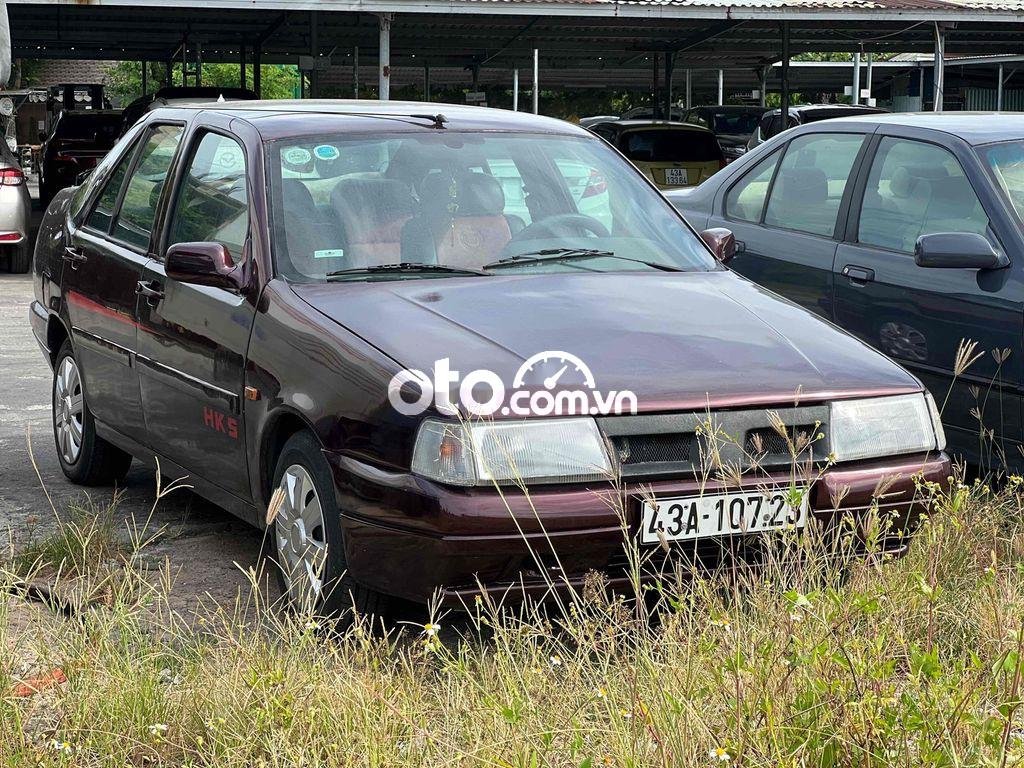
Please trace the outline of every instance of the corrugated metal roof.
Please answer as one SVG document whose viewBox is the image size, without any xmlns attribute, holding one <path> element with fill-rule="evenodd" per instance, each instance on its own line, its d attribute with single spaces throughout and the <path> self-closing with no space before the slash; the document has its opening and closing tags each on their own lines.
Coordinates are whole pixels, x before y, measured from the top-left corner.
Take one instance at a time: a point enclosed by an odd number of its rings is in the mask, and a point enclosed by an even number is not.
<svg viewBox="0 0 1024 768">
<path fill-rule="evenodd" d="M 657 6 L 726 9 L 796 10 L 843 9 L 875 9 L 917 11 L 955 11 L 972 10 L 1014 12 L 1024 12 L 1024 0 L 469 0 L 478 3 L 495 3 L 527 6 L 541 4 L 623 6 Z"/>
</svg>

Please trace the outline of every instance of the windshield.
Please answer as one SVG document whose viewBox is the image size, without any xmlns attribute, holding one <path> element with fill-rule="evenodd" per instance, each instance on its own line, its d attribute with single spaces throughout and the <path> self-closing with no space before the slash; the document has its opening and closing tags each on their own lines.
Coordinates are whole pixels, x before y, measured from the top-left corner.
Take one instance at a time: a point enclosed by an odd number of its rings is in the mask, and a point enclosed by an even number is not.
<svg viewBox="0 0 1024 768">
<path fill-rule="evenodd" d="M 463 133 L 425 128 L 423 132 L 351 136 L 343 134 L 285 139 L 270 143 L 273 247 L 278 272 L 291 280 L 414 279 L 537 272 L 652 271 L 662 266 L 685 270 L 717 269 L 713 257 L 672 208 L 630 165 L 597 138 L 515 133 Z M 564 249 L 565 257 L 548 258 L 550 249 Z M 580 249 L 600 254 L 581 257 L 569 252 Z M 409 265 L 448 267 L 452 270 L 413 268 Z M 544 252 L 545 258 L 513 259 Z"/>
<path fill-rule="evenodd" d="M 1014 141 L 987 146 L 980 149 L 980 153 L 991 169 L 1002 191 L 1021 217 L 1024 217 L 1024 141 Z"/>
<path fill-rule="evenodd" d="M 761 111 L 740 113 L 732 112 L 714 113 L 712 125 L 715 133 L 728 134 L 751 134 L 756 129 L 761 116 Z"/>
</svg>

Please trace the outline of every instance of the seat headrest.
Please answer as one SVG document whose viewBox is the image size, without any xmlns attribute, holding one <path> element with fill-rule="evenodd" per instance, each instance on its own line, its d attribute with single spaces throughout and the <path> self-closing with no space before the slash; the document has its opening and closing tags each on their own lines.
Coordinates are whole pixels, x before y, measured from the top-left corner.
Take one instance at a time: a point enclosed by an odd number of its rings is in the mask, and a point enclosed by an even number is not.
<svg viewBox="0 0 1024 768">
<path fill-rule="evenodd" d="M 315 209 L 315 203 L 311 193 L 306 185 L 298 179 L 286 178 L 282 180 L 282 197 L 286 212 L 303 213 Z"/>
<path fill-rule="evenodd" d="M 942 166 L 907 165 L 896 168 L 890 183 L 890 190 L 895 198 L 907 198 L 919 190 L 921 181 L 927 182 L 948 177 L 948 171 Z"/>
<path fill-rule="evenodd" d="M 424 207 L 438 213 L 444 213 L 453 217 L 502 215 L 505 205 L 505 198 L 500 182 L 488 173 L 466 172 L 451 175 L 442 171 L 434 170 L 427 174 L 420 186 L 420 194 Z"/>
<path fill-rule="evenodd" d="M 824 172 L 818 168 L 808 167 L 792 168 L 781 171 L 777 182 L 780 186 L 780 193 L 786 201 L 798 203 L 820 203 L 828 198 L 828 181 Z"/>
</svg>

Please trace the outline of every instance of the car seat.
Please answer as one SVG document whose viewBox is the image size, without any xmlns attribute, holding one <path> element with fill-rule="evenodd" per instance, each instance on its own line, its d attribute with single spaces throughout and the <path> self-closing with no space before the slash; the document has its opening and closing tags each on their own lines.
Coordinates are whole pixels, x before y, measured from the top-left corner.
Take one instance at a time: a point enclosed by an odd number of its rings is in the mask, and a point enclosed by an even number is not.
<svg viewBox="0 0 1024 768">
<path fill-rule="evenodd" d="M 331 192 L 331 204 L 337 215 L 346 240 L 346 260 L 350 268 L 394 263 L 401 260 L 402 227 L 413 217 L 415 203 L 411 188 L 403 182 L 390 179 L 342 178 Z"/>
<path fill-rule="evenodd" d="M 342 231 L 336 219 L 325 217 L 315 203 L 307 186 L 300 179 L 287 178 L 282 180 L 282 196 L 284 219 L 279 227 L 284 233 L 288 258 L 295 272 L 308 277 L 322 277 L 331 271 L 347 267 L 348 263 L 344 256 L 321 256 L 326 252 L 344 252 L 345 245 Z"/>
<path fill-rule="evenodd" d="M 834 227 L 838 201 L 831 205 L 828 196 L 828 181 L 824 171 L 814 167 L 798 167 L 781 170 L 775 183 L 765 220 L 767 224 L 830 236 Z"/>
<path fill-rule="evenodd" d="M 505 197 L 500 182 L 489 174 L 469 171 L 453 174 L 441 171 L 430 171 L 420 186 L 422 204 L 419 213 L 404 226 L 402 233 L 402 258 L 406 261 L 437 263 L 455 267 L 478 268 L 497 257 L 512 238 L 512 222 L 504 215 Z"/>
</svg>

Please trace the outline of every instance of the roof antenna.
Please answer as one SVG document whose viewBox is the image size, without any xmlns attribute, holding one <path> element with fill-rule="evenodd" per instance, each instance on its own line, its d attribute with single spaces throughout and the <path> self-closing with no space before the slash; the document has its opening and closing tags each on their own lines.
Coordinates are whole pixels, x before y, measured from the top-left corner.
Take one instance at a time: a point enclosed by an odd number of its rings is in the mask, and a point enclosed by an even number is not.
<svg viewBox="0 0 1024 768">
<path fill-rule="evenodd" d="M 432 127 L 436 129 L 442 129 L 446 126 L 444 124 L 449 120 L 442 114 L 439 113 L 434 115 L 426 114 L 413 114 L 409 116 L 416 119 L 428 120 L 433 123 Z"/>
</svg>

